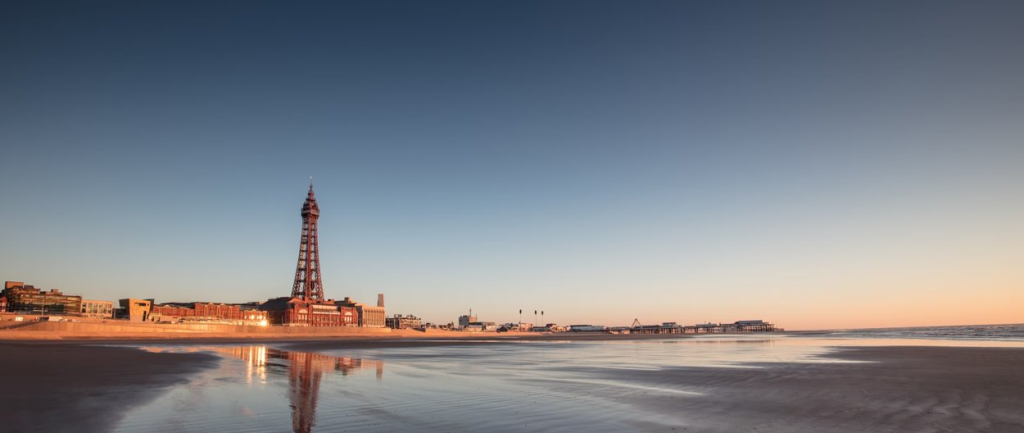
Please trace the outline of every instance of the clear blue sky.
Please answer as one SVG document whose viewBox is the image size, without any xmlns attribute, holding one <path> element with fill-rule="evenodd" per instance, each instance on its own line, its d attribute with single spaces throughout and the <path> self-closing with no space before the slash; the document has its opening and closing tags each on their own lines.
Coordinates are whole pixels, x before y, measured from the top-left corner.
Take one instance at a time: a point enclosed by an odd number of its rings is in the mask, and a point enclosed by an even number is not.
<svg viewBox="0 0 1024 433">
<path fill-rule="evenodd" d="M 484 320 L 517 321 L 517 310 L 545 310 L 547 321 L 562 323 L 696 322 L 762 318 L 793 328 L 1023 322 L 1024 270 L 1024 1 L 793 1 L 183 2 L 2 2 L 0 21 L 0 277 L 102 299 L 141 297 L 167 301 L 250 302 L 289 294 L 298 247 L 301 203 L 312 174 L 320 204 L 323 277 L 326 296 L 371 302 L 385 292 L 390 313 L 410 313 L 445 324 L 472 307 Z"/>
</svg>

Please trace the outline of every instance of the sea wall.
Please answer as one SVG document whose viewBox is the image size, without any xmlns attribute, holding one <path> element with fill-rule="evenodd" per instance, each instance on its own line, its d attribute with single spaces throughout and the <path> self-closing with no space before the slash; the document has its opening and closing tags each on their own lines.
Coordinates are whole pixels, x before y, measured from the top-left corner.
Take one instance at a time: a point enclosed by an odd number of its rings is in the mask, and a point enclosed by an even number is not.
<svg viewBox="0 0 1024 433">
<path fill-rule="evenodd" d="M 100 336 L 171 334 L 183 336 L 201 336 L 205 334 L 215 334 L 219 335 L 230 334 L 241 336 L 325 336 L 384 335 L 392 333 L 389 328 L 333 327 L 301 327 L 205 324 L 116 323 L 107 322 L 101 323 L 73 322 L 32 322 L 17 327 L 7 332 L 17 332 L 48 333 L 70 337 L 78 335 L 85 337 Z"/>
</svg>

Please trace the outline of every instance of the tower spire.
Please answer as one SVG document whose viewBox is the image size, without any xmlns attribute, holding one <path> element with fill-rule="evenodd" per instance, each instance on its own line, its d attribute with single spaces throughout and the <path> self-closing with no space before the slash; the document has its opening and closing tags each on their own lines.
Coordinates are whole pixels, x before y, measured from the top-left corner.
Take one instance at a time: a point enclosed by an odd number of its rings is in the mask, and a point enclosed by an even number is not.
<svg viewBox="0 0 1024 433">
<path fill-rule="evenodd" d="M 301 209 L 302 225 L 298 262 L 293 286 L 292 297 L 299 298 L 308 301 L 323 301 L 324 297 L 321 278 L 318 244 L 318 228 L 319 208 L 313 191 L 312 176 L 310 176 L 310 188 L 306 199 Z"/>
</svg>

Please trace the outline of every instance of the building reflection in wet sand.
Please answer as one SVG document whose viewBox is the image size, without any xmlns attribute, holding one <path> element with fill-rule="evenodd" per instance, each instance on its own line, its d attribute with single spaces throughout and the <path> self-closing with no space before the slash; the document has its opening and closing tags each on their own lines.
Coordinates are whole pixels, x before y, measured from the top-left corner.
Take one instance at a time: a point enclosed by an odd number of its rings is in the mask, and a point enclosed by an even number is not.
<svg viewBox="0 0 1024 433">
<path fill-rule="evenodd" d="M 250 384 L 255 380 L 266 384 L 268 365 L 286 365 L 289 384 L 289 399 L 292 412 L 293 432 L 310 433 L 316 422 L 316 411 L 321 380 L 324 374 L 337 373 L 348 375 L 364 369 L 375 369 L 378 381 L 382 378 L 384 362 L 379 360 L 371 360 L 332 356 L 317 353 L 284 351 L 264 346 L 241 346 L 217 349 L 217 351 L 245 361 L 247 365 L 246 380 Z M 275 374 L 277 370 L 270 368 L 270 374 Z"/>
</svg>

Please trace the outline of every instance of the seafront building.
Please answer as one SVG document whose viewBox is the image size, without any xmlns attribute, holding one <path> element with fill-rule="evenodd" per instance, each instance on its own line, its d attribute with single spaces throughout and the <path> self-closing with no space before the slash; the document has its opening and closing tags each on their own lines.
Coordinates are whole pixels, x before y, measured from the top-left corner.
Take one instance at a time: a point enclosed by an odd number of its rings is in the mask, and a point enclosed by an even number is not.
<svg viewBox="0 0 1024 433">
<path fill-rule="evenodd" d="M 565 327 L 558 325 L 554 323 L 550 323 L 540 326 L 532 326 L 527 329 L 531 332 L 565 332 Z"/>
<path fill-rule="evenodd" d="M 327 300 L 323 302 L 313 301 L 296 297 L 284 297 L 271 299 L 261 304 L 260 309 L 266 312 L 269 323 L 273 325 L 290 326 L 309 326 L 313 327 L 338 326 L 358 326 L 358 313 L 355 307 L 338 306 L 333 300 Z"/>
<path fill-rule="evenodd" d="M 469 325 L 471 323 L 477 322 L 477 316 L 472 314 L 472 310 L 471 309 L 469 315 L 463 315 L 458 318 L 458 329 L 466 329 Z"/>
<path fill-rule="evenodd" d="M 423 328 L 422 319 L 412 315 L 405 315 L 397 314 L 392 317 L 386 319 L 386 327 L 393 329 L 418 329 Z"/>
<path fill-rule="evenodd" d="M 340 301 L 335 302 L 340 307 L 350 307 L 355 308 L 358 319 L 358 326 L 372 328 L 381 328 L 386 327 L 386 320 L 383 294 L 378 294 L 378 304 L 373 306 L 353 301 L 351 298 L 347 297 Z"/>
<path fill-rule="evenodd" d="M 192 322 L 215 323 L 224 323 L 242 325 L 267 325 L 267 313 L 253 308 L 244 308 L 249 305 L 222 304 L 195 302 L 190 303 L 166 303 L 152 306 L 150 317 L 153 322 L 184 323 Z"/>
<path fill-rule="evenodd" d="M 382 328 L 386 326 L 385 319 L 386 319 L 385 308 L 382 304 L 377 306 L 373 306 L 360 303 L 356 303 L 355 306 L 356 307 L 359 319 L 359 326 L 371 328 Z"/>
<path fill-rule="evenodd" d="M 499 327 L 497 323 L 489 321 L 479 321 L 477 316 L 472 313 L 471 309 L 468 315 L 463 315 L 458 318 L 458 329 L 463 331 L 474 332 L 490 332 L 497 331 Z"/>
<path fill-rule="evenodd" d="M 142 299 L 128 298 L 119 300 L 120 307 L 115 312 L 115 317 L 133 322 L 174 323 L 212 323 L 242 325 L 255 325 L 266 326 L 267 322 L 267 313 L 253 308 L 254 304 L 222 304 L 202 302 L 156 304 L 154 299 Z"/>
<path fill-rule="evenodd" d="M 44 315 L 49 314 L 62 315 L 66 314 L 77 315 L 81 313 L 82 305 L 82 297 L 77 295 L 68 295 L 57 289 L 52 289 L 48 291 L 37 289 L 32 285 L 27 285 L 22 282 L 14 281 L 6 281 L 0 296 L 6 299 L 6 311 L 18 313 L 37 314 Z"/>
<path fill-rule="evenodd" d="M 127 298 L 118 300 L 120 308 L 115 312 L 115 318 L 125 319 L 131 322 L 145 322 L 149 321 L 154 299 L 145 299 Z"/>
<path fill-rule="evenodd" d="M 497 331 L 498 325 L 494 322 L 482 321 L 475 321 L 467 323 L 462 329 L 469 332 L 490 332 Z"/>
<path fill-rule="evenodd" d="M 87 317 L 103 319 L 109 319 L 113 318 L 114 307 L 112 301 L 90 300 L 82 300 L 81 315 Z"/>
</svg>

